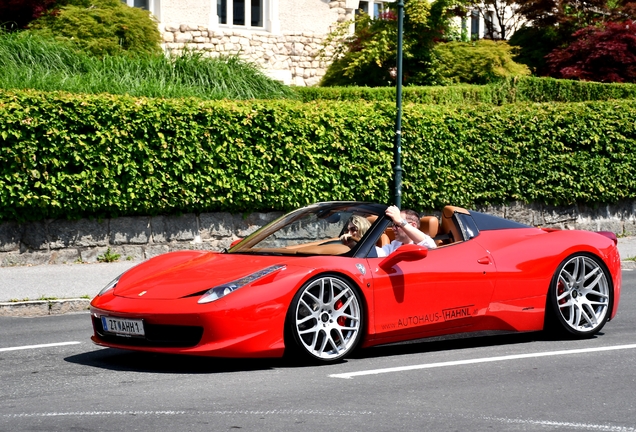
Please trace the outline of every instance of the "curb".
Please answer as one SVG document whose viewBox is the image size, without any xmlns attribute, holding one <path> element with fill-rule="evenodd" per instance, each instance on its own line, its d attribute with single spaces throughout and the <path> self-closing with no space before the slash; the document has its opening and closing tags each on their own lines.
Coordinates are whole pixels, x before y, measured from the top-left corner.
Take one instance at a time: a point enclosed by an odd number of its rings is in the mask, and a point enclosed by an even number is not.
<svg viewBox="0 0 636 432">
<path fill-rule="evenodd" d="M 88 311 L 90 303 L 90 299 L 63 299 L 59 300 L 46 300 L 15 302 L 0 302 L 0 316 L 13 317 L 31 317 L 55 315 L 77 312 L 83 312 Z"/>
</svg>

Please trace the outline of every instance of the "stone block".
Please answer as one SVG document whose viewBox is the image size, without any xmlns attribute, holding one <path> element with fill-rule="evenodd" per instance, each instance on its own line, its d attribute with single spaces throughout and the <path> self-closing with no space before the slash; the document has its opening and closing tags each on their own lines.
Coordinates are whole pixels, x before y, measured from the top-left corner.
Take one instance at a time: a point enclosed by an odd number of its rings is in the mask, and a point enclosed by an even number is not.
<svg viewBox="0 0 636 432">
<path fill-rule="evenodd" d="M 284 213 L 276 212 L 270 212 L 268 213 L 253 213 L 244 218 L 242 215 L 233 215 L 234 221 L 235 235 L 240 238 L 244 238 L 258 229 L 281 216 Z"/>
<path fill-rule="evenodd" d="M 537 216 L 538 216 L 537 225 L 546 226 L 556 226 L 567 227 L 571 229 L 579 218 L 579 213 L 576 206 L 558 207 L 545 205 Z"/>
<path fill-rule="evenodd" d="M 90 263 L 94 263 L 99 262 L 98 257 L 103 256 L 103 254 L 107 252 L 109 248 L 107 247 L 92 247 L 94 248 L 80 249 L 80 257 L 82 262 Z"/>
<path fill-rule="evenodd" d="M 145 247 L 145 258 L 147 259 L 166 253 L 170 251 L 170 247 L 167 245 L 163 244 L 161 245 L 150 245 Z"/>
<path fill-rule="evenodd" d="M 518 202 L 514 202 L 506 207 L 504 217 L 511 220 L 521 223 L 532 225 L 534 224 L 535 217 L 534 216 L 535 210 L 522 203 Z"/>
<path fill-rule="evenodd" d="M 605 220 L 599 220 L 597 226 L 598 228 L 594 231 L 609 231 L 614 233 L 618 235 L 622 235 L 624 231 L 624 224 L 622 221 L 614 219 L 609 219 Z"/>
<path fill-rule="evenodd" d="M 49 242 L 47 231 L 46 221 L 38 221 L 36 222 L 27 222 L 24 226 L 22 238 L 23 247 L 27 250 L 48 250 Z"/>
<path fill-rule="evenodd" d="M 200 224 L 199 233 L 202 240 L 223 237 L 228 237 L 233 235 L 235 230 L 234 225 L 234 218 L 230 213 L 222 212 L 216 213 L 203 213 L 199 215 L 199 226 Z"/>
<path fill-rule="evenodd" d="M 6 253 L 0 253 L 0 266 L 6 267 L 13 266 L 24 266 L 35 265 L 48 264 L 50 257 L 49 251 L 30 251 L 19 253 L 12 252 Z"/>
<path fill-rule="evenodd" d="M 176 33 L 175 36 L 175 42 L 179 44 L 190 43 L 193 39 L 191 33 Z"/>
<path fill-rule="evenodd" d="M 164 216 L 152 217 L 150 222 L 152 235 L 152 239 L 154 243 L 165 243 L 175 241 L 192 241 L 198 233 L 197 220 L 195 215 L 190 213 L 178 216 Z"/>
<path fill-rule="evenodd" d="M 143 246 L 131 245 L 124 245 L 112 248 L 112 250 L 121 255 L 119 261 L 143 261 L 145 258 L 145 251 Z"/>
<path fill-rule="evenodd" d="M 70 313 L 79 312 L 83 312 L 89 310 L 90 303 L 90 299 L 66 299 L 64 300 L 53 300 L 49 301 L 49 314 L 53 315 Z"/>
<path fill-rule="evenodd" d="M 55 250 L 51 251 L 49 259 L 48 264 L 69 264 L 77 262 L 81 260 L 80 254 L 78 250 L 74 248 L 68 248 L 66 249 Z"/>
<path fill-rule="evenodd" d="M 23 317 L 44 316 L 49 315 L 49 301 L 25 301 L 23 302 L 6 302 L 0 303 L 0 316 Z"/>
<path fill-rule="evenodd" d="M 111 219 L 110 224 L 110 231 L 109 236 L 110 240 L 110 244 L 114 245 L 131 244 L 148 244 L 151 234 L 150 217 L 121 217 L 117 218 Z"/>
<path fill-rule="evenodd" d="M 625 221 L 623 225 L 623 233 L 621 233 L 625 236 L 636 236 L 636 221 L 632 219 Z"/>
<path fill-rule="evenodd" d="M 104 246 L 108 244 L 108 221 L 99 221 L 95 219 L 81 219 L 76 221 L 62 220 L 55 220 L 50 222 L 48 226 L 48 232 L 50 240 L 49 247 L 52 249 L 58 249 L 71 246 L 80 247 L 85 247 Z"/>
<path fill-rule="evenodd" d="M 19 224 L 15 222 L 4 222 L 0 224 L 0 252 L 19 251 L 20 247 L 20 240 L 22 236 L 23 232 L 23 228 Z"/>
</svg>

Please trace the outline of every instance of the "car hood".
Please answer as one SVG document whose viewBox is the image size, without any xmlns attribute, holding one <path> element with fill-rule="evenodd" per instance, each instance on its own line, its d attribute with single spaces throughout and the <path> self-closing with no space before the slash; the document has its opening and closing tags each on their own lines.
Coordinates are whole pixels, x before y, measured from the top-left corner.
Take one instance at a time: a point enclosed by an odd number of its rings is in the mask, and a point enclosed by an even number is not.
<svg viewBox="0 0 636 432">
<path fill-rule="evenodd" d="M 283 263 L 281 257 L 271 256 L 259 256 L 217 253 L 206 251 L 182 251 L 165 254 L 155 257 L 134 267 L 123 274 L 114 290 L 114 295 L 121 297 L 151 299 L 175 299 L 197 294 L 201 295 L 210 288 L 241 278 L 270 266 Z"/>
</svg>

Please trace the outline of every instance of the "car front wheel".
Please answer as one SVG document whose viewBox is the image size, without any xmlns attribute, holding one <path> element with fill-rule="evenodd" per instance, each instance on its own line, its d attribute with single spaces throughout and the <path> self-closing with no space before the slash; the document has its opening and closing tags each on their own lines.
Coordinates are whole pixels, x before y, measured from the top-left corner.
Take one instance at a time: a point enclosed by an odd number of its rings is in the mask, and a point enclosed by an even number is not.
<svg viewBox="0 0 636 432">
<path fill-rule="evenodd" d="M 600 331 L 608 320 L 612 299 L 612 292 L 609 275 L 597 258 L 586 254 L 576 254 L 567 258 L 558 268 L 552 280 L 549 295 L 555 317 L 561 328 L 567 334 L 577 337 L 591 337 Z"/>
<path fill-rule="evenodd" d="M 295 296 L 292 302 L 288 318 L 288 329 L 291 334 L 296 350 L 314 360 L 321 362 L 332 362 L 343 358 L 354 350 L 361 337 L 363 325 L 363 312 L 362 303 L 359 292 L 342 278 L 332 275 L 323 275 L 309 282 L 302 287 Z"/>
</svg>

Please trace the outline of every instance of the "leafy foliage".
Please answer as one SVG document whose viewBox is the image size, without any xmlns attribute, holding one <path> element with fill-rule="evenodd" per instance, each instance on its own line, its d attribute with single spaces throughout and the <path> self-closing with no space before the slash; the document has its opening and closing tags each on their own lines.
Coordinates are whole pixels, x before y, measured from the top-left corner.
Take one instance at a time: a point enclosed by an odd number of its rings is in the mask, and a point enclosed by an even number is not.
<svg viewBox="0 0 636 432">
<path fill-rule="evenodd" d="M 473 42 L 451 42 L 437 44 L 434 50 L 435 55 L 439 59 L 440 69 L 439 74 L 450 82 L 474 84 L 487 84 L 509 77 L 529 75 L 529 71 L 527 67 L 513 61 L 512 48 L 505 42 L 498 42 L 487 40 L 481 40 Z"/>
<path fill-rule="evenodd" d="M 548 76 L 548 69 L 545 56 L 564 42 L 564 36 L 559 33 L 558 29 L 554 27 L 541 28 L 537 27 L 525 26 L 515 32 L 510 38 L 509 43 L 513 47 L 517 48 L 514 60 L 519 63 L 524 64 L 528 67 L 533 75 L 538 76 Z"/>
<path fill-rule="evenodd" d="M 471 11 L 477 11 L 483 20 L 485 27 L 485 38 L 493 40 L 507 40 L 515 31 L 521 27 L 524 20 L 522 15 L 518 13 L 519 5 L 517 0 L 488 0 L 478 1 L 464 0 L 459 2 L 457 9 L 459 16 L 465 17 Z"/>
<path fill-rule="evenodd" d="M 156 23 L 147 11 L 139 8 L 129 7 L 119 0 L 91 0 L 90 2 L 79 0 L 72 4 L 68 4 L 41 17 L 31 24 L 31 31 L 50 37 L 65 41 L 71 41 L 92 54 L 101 56 L 128 53 L 158 54 L 160 50 L 160 34 Z"/>
<path fill-rule="evenodd" d="M 55 2 L 55 0 L 3 0 L 0 4 L 0 29 L 13 30 L 13 31 L 25 28 L 29 23 L 43 15 Z"/>
<path fill-rule="evenodd" d="M 441 105 L 466 105 L 480 103 L 499 105 L 520 102 L 570 102 L 599 101 L 615 99 L 636 99 L 636 84 L 615 84 L 530 77 L 514 77 L 504 79 L 488 85 L 417 86 L 404 87 L 402 99 L 406 102 Z M 387 87 L 299 87 L 293 89 L 300 99 L 306 102 L 318 100 L 354 101 L 382 101 L 389 102 L 395 100 L 395 88 Z"/>
<path fill-rule="evenodd" d="M 355 199 L 388 203 L 392 161 L 394 102 L 203 101 L 195 99 L 153 99 L 106 95 L 77 95 L 28 91 L 0 91 L 0 220 L 95 217 L 187 212 L 286 210 L 315 201 Z M 566 104 L 444 105 L 404 104 L 403 128 L 404 206 L 435 209 L 449 203 L 470 207 L 513 200 L 554 204 L 616 202 L 636 195 L 636 179 L 632 173 L 636 162 L 636 108 L 631 100 Z"/>
<path fill-rule="evenodd" d="M 555 69 L 547 65 L 545 57 L 554 50 L 562 51 L 569 46 L 577 42 L 580 37 L 586 38 L 592 27 L 605 28 L 606 23 L 619 22 L 636 19 L 636 4 L 628 1 L 604 0 L 591 0 L 583 2 L 576 0 L 516 0 L 520 7 L 517 11 L 526 18 L 528 24 L 513 35 L 510 40 L 510 44 L 520 48 L 519 55 L 514 59 L 528 65 L 534 74 L 542 76 L 548 75 L 558 77 L 563 76 L 559 73 L 555 73 Z M 588 31 L 579 32 L 587 27 Z M 582 52 L 580 47 L 575 49 Z M 564 54 L 554 54 L 560 56 Z"/>
<path fill-rule="evenodd" d="M 351 38 L 344 37 L 343 51 L 337 51 L 332 63 L 322 81 L 322 86 L 349 85 L 384 86 L 393 84 L 395 80 L 392 76 L 396 65 L 397 53 L 397 13 L 395 4 L 391 4 L 389 9 L 376 20 L 363 13 L 355 19 L 355 32 Z M 445 18 L 446 10 L 446 0 L 438 0 L 432 3 L 418 0 L 404 0 L 403 40 L 403 68 L 405 85 L 425 85 L 437 83 L 434 59 L 431 54 L 435 39 L 441 37 L 447 29 L 448 22 Z M 342 37 L 350 23 L 344 23 L 328 42 L 332 42 L 334 38 Z"/>
<path fill-rule="evenodd" d="M 578 31 L 573 35 L 575 42 L 564 48 L 556 50 L 547 55 L 547 61 L 553 76 L 565 78 L 606 82 L 636 82 L 636 24 L 630 20 L 625 22 L 617 23 L 608 22 L 599 27 L 593 26 L 587 27 Z"/>
</svg>

